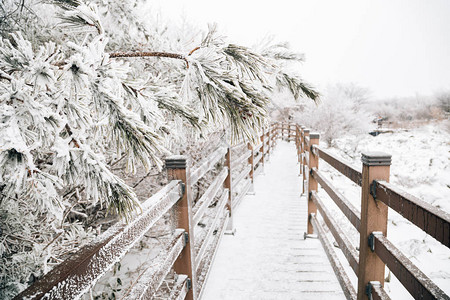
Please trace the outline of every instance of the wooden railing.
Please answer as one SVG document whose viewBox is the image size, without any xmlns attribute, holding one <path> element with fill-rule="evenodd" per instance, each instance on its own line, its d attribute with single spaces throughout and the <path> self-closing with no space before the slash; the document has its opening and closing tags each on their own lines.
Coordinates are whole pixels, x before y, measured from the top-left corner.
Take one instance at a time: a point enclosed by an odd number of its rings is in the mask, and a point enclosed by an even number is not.
<svg viewBox="0 0 450 300">
<path fill-rule="evenodd" d="M 149 299 L 155 296 L 169 272 L 173 270 L 178 275 L 168 299 L 198 299 L 201 295 L 202 289 L 221 238 L 226 230 L 233 232 L 232 218 L 234 210 L 245 194 L 252 188 L 254 176 L 262 170 L 270 151 L 275 146 L 278 127 L 273 125 L 263 131 L 258 144 L 243 143 L 232 147 L 220 147 L 190 170 L 186 156 L 176 156 L 165 159 L 168 178 L 172 181 L 142 204 L 142 211 L 127 223 L 121 221 L 111 227 L 92 242 L 81 249 L 41 278 L 31 286 L 15 297 L 15 299 L 79 299 L 84 294 L 135 245 L 139 242 L 163 215 L 174 209 L 177 215 L 176 228 L 167 246 L 139 276 L 123 296 L 124 299 Z M 191 188 L 214 167 L 225 158 L 225 165 L 197 202 L 193 205 Z M 224 190 L 215 205 L 215 212 L 202 240 L 195 240 L 194 227 L 199 224 L 220 190 Z M 234 170 L 242 169 L 235 177 Z"/>
<path fill-rule="evenodd" d="M 303 192 L 307 193 L 308 209 L 308 229 L 305 237 L 313 233 L 317 234 L 325 250 L 347 299 L 390 299 L 383 288 L 386 265 L 415 299 L 450 299 L 446 294 L 389 241 L 387 234 L 388 206 L 447 247 L 450 247 L 450 215 L 443 211 L 405 192 L 389 183 L 389 173 L 391 161 L 391 155 L 379 152 L 362 154 L 362 169 L 356 168 L 319 146 L 319 134 L 310 132 L 306 127 L 296 124 L 283 123 L 279 125 L 283 136 L 290 140 L 295 140 L 300 168 L 300 173 L 303 177 Z M 361 187 L 361 207 L 357 208 L 339 192 L 319 169 L 319 159 L 321 159 Z M 319 184 L 360 234 L 359 253 L 344 233 L 317 192 Z M 352 285 L 329 240 L 325 234 L 326 230 L 330 232 L 341 249 L 351 268 L 358 277 L 358 285 L 356 289 Z M 324 224 L 318 221 L 318 212 L 322 217 Z"/>
</svg>

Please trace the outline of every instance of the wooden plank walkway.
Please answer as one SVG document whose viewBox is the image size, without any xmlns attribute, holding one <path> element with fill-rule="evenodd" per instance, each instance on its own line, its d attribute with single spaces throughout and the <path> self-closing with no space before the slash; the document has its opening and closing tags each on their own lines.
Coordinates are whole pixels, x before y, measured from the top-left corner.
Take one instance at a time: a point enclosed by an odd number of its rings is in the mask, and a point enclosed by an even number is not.
<svg viewBox="0 0 450 300">
<path fill-rule="evenodd" d="M 294 144 L 280 141 L 265 168 L 265 172 L 255 179 L 255 195 L 246 195 L 236 210 L 234 216 L 235 236 L 225 235 L 220 245 L 202 296 L 203 300 L 231 299 L 345 299 L 339 284 L 318 239 L 302 239 L 306 228 L 307 205 L 305 196 L 301 197 L 301 179 L 298 175 L 299 166 L 296 162 L 296 152 Z"/>
</svg>

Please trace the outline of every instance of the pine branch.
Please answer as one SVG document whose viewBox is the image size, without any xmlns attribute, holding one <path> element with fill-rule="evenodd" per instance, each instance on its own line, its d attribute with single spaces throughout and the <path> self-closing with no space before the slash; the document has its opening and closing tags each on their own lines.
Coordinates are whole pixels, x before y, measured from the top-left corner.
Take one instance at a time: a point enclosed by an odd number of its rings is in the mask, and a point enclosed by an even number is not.
<svg viewBox="0 0 450 300">
<path fill-rule="evenodd" d="M 276 80 L 279 88 L 287 87 L 293 95 L 296 100 L 302 95 L 315 101 L 316 102 L 320 101 L 320 94 L 311 86 L 307 83 L 302 80 L 299 76 L 294 75 L 290 75 L 282 71 L 277 74 Z"/>
<path fill-rule="evenodd" d="M 96 80 L 91 83 L 90 87 L 97 112 L 104 115 L 109 120 L 110 142 L 119 152 L 126 153 L 128 157 L 127 170 L 134 173 L 136 169 L 135 166 L 135 161 L 140 160 L 144 167 L 149 171 L 152 161 L 159 169 L 163 165 L 157 154 L 167 152 L 160 143 L 160 136 L 154 132 L 151 128 L 144 124 L 136 114 L 123 106 L 123 101 L 111 92 L 110 93 L 106 78 L 108 78 L 107 69 L 100 68 L 98 72 L 103 73 L 103 80 Z"/>
<path fill-rule="evenodd" d="M 189 68 L 189 63 L 185 55 L 173 53 L 161 52 L 116 52 L 112 53 L 109 53 L 109 57 L 112 58 L 120 58 L 141 57 L 161 57 L 179 59 L 184 60 L 186 64 L 186 67 Z"/>
</svg>

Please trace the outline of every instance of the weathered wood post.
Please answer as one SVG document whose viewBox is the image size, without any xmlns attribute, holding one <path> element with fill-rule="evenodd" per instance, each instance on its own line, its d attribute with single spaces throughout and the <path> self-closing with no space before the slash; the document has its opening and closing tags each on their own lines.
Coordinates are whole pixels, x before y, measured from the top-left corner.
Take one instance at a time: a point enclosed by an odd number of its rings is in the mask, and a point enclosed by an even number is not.
<svg viewBox="0 0 450 300">
<path fill-rule="evenodd" d="M 282 140 L 284 137 L 284 122 L 282 122 L 281 124 L 281 128 Z"/>
<path fill-rule="evenodd" d="M 303 175 L 303 169 L 304 161 L 303 163 L 304 147 L 304 130 L 306 127 L 302 125 L 300 127 L 300 146 L 299 144 L 300 150 L 300 176 Z"/>
<path fill-rule="evenodd" d="M 277 125 L 275 132 L 274 141 L 273 139 L 274 143 L 273 141 L 273 147 L 275 147 L 277 143 L 277 140 L 280 136 L 280 132 L 281 128 L 278 126 Z M 282 124 L 281 121 L 279 124 L 283 125 Z"/>
<path fill-rule="evenodd" d="M 306 191 L 307 190 L 305 186 L 308 179 L 308 174 L 306 171 L 307 166 L 307 162 L 306 157 L 308 149 L 306 149 L 306 137 L 309 137 L 310 130 L 306 128 L 303 131 L 303 166 L 302 170 L 303 178 L 303 186 L 302 193 L 303 195 Z"/>
<path fill-rule="evenodd" d="M 289 122 L 287 123 L 288 137 L 288 142 L 290 142 L 291 132 L 291 123 Z"/>
<path fill-rule="evenodd" d="M 298 161 L 296 162 L 300 163 L 300 157 L 299 140 L 299 126 L 296 122 L 295 127 L 295 142 L 297 154 L 297 159 Z"/>
<path fill-rule="evenodd" d="M 272 141 L 276 138 L 277 134 L 278 127 L 279 125 L 278 123 L 274 123 L 271 129 L 271 136 L 268 141 L 269 145 L 270 145 L 270 149 L 268 150 L 273 151 L 273 149 L 274 145 Z"/>
<path fill-rule="evenodd" d="M 228 189 L 228 197 L 227 206 L 229 213 L 229 221 L 227 227 L 226 234 L 234 234 L 233 216 L 232 206 L 233 202 L 232 180 L 232 173 L 231 162 L 232 156 L 230 147 L 228 147 L 227 152 L 225 156 L 225 165 L 228 169 L 228 173 L 223 185 L 225 189 Z"/>
<path fill-rule="evenodd" d="M 265 154 L 264 150 L 266 149 L 264 141 L 265 139 L 265 133 L 264 128 L 263 126 L 263 131 L 261 137 L 260 135 L 260 140 L 262 144 L 261 148 L 260 149 L 261 154 L 262 152 L 261 163 L 263 169 L 262 170 L 264 173 L 265 159 Z"/>
<path fill-rule="evenodd" d="M 195 266 L 194 257 L 194 239 L 192 221 L 193 216 L 192 213 L 192 208 L 191 189 L 189 179 L 189 167 L 187 163 L 187 158 L 184 156 L 171 156 L 165 160 L 167 175 L 169 180 L 181 180 L 184 185 L 184 193 L 182 197 L 178 202 L 175 207 L 177 218 L 177 228 L 183 228 L 187 234 L 187 241 L 186 245 L 177 259 L 174 264 L 174 271 L 178 274 L 182 274 L 187 275 L 190 280 L 190 289 L 185 299 L 189 299 L 192 300 L 197 298 L 196 291 L 196 275 L 193 266 Z"/>
<path fill-rule="evenodd" d="M 295 125 L 296 131 L 296 146 L 298 159 L 298 163 L 301 165 L 301 125 L 297 124 Z"/>
<path fill-rule="evenodd" d="M 382 180 L 389 181 L 389 177 L 391 161 L 391 155 L 379 152 L 362 153 L 362 161 L 363 165 L 362 174 L 361 218 L 360 233 L 360 246 L 358 276 L 358 287 L 357 300 L 368 299 L 366 292 L 366 287 L 370 281 L 377 281 L 384 286 L 384 280 L 385 264 L 371 249 L 369 238 L 373 232 L 381 232 L 385 237 L 387 233 L 388 207 L 383 203 L 374 199 L 371 191 L 371 187 L 374 180 Z"/>
<path fill-rule="evenodd" d="M 311 213 L 317 214 L 317 208 L 311 197 L 313 191 L 317 192 L 318 184 L 316 180 L 313 176 L 309 175 L 308 184 L 308 213 L 307 234 L 313 234 L 313 227 L 310 220 Z M 310 138 L 309 157 L 309 171 L 314 168 L 318 169 L 319 165 L 319 156 L 314 154 L 313 149 L 313 145 L 318 145 L 320 136 L 318 133 L 310 133 L 309 138 Z"/>
<path fill-rule="evenodd" d="M 254 156 L 253 145 L 249 142 L 247 146 L 248 146 L 248 148 L 251 152 L 251 153 L 248 159 L 248 163 L 251 167 L 251 169 L 249 173 L 249 175 L 251 183 L 251 187 L 249 193 L 252 194 L 254 193 Z"/>
</svg>

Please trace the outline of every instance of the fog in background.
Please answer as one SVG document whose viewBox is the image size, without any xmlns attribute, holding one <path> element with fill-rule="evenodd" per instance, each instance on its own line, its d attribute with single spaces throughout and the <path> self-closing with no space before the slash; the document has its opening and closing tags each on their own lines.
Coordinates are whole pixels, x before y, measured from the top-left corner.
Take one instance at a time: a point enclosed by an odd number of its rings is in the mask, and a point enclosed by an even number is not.
<svg viewBox="0 0 450 300">
<path fill-rule="evenodd" d="M 231 41 L 250 46 L 271 34 L 275 36 L 277 41 L 288 41 L 294 49 L 305 53 L 306 59 L 301 71 L 305 79 L 320 88 L 339 82 L 344 83 L 352 82 L 370 89 L 372 99 L 391 97 L 405 97 L 421 95 L 430 95 L 450 88 L 450 0 L 380 0 L 376 1 L 362 0 L 352 0 L 338 1 L 331 0 L 269 1 L 217 1 L 195 0 L 188 1 L 176 0 L 148 1 L 148 6 L 164 18 L 168 18 L 173 22 L 181 22 L 182 18 L 206 30 L 208 23 L 217 22 L 221 31 L 229 36 Z"/>
</svg>

